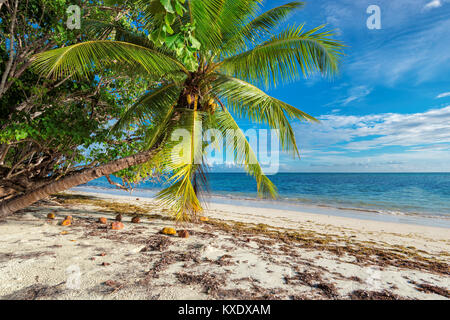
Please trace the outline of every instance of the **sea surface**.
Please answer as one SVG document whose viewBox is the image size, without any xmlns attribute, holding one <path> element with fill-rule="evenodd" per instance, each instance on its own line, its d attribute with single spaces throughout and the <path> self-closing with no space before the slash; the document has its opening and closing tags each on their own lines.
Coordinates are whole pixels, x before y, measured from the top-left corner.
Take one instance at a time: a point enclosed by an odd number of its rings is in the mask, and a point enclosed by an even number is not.
<svg viewBox="0 0 450 320">
<path fill-rule="evenodd" d="M 438 226 L 450 228 L 450 173 L 281 173 L 269 177 L 278 188 L 279 199 L 273 201 L 257 199 L 255 180 L 243 173 L 208 173 L 209 182 L 206 200 L 216 202 L 255 206 L 279 208 L 299 211 L 360 218 Z M 110 193 L 121 193 L 108 183 L 105 178 L 100 178 L 75 189 L 102 189 Z M 154 196 L 163 185 L 146 182 L 136 186 L 134 194 L 142 196 Z"/>
</svg>

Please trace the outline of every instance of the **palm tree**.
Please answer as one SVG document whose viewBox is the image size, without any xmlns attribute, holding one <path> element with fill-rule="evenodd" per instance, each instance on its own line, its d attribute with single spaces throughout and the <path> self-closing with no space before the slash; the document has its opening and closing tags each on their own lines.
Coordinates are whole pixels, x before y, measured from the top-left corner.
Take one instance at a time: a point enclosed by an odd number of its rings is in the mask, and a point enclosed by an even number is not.
<svg viewBox="0 0 450 320">
<path fill-rule="evenodd" d="M 190 219 L 202 210 L 198 194 L 205 177 L 204 162 L 193 161 L 204 156 L 198 134 L 199 126 L 203 129 L 216 129 L 224 133 L 230 129 L 237 131 L 236 139 L 230 147 L 234 148 L 235 162 L 243 166 L 248 173 L 255 178 L 259 195 L 276 197 L 276 188 L 264 174 L 248 142 L 233 116 L 244 117 L 278 130 L 282 149 L 296 157 L 299 153 L 290 119 L 316 121 L 313 117 L 288 104 L 266 94 L 258 85 L 267 87 L 294 80 L 318 71 L 324 75 L 331 76 L 337 71 L 339 58 L 342 53 L 342 43 L 333 39 L 334 33 L 324 30 L 324 25 L 306 31 L 304 25 L 287 27 L 278 33 L 274 32 L 293 11 L 303 7 L 303 3 L 292 2 L 258 14 L 261 5 L 259 0 L 189 0 L 184 4 L 185 12 L 173 22 L 174 36 L 157 46 L 148 38 L 160 27 L 155 22 L 154 7 L 158 1 L 138 1 L 145 30 L 132 31 L 100 21 L 87 23 L 90 31 L 102 35 L 112 31 L 115 39 L 90 41 L 49 51 L 36 56 L 35 67 L 48 77 L 85 76 L 103 68 L 111 68 L 125 72 L 130 76 L 144 76 L 157 82 L 158 86 L 145 94 L 133 105 L 127 109 L 124 115 L 114 126 L 114 130 L 123 130 L 132 125 L 146 126 L 145 150 L 139 161 L 128 161 L 128 165 L 146 163 L 151 167 L 158 167 L 169 175 L 169 187 L 161 191 L 158 196 L 163 203 L 170 206 L 178 219 Z M 191 133 L 189 161 L 179 161 L 173 157 L 176 143 L 170 140 L 170 134 L 181 127 Z M 189 32 L 191 53 L 195 60 L 195 65 L 190 64 L 170 43 L 177 41 L 176 35 L 185 25 L 195 25 Z M 83 176 L 83 183 L 100 175 L 116 172 L 117 166 L 88 177 Z M 74 185 L 64 184 L 50 190 L 57 193 Z M 34 196 L 33 201 L 42 196 Z"/>
</svg>

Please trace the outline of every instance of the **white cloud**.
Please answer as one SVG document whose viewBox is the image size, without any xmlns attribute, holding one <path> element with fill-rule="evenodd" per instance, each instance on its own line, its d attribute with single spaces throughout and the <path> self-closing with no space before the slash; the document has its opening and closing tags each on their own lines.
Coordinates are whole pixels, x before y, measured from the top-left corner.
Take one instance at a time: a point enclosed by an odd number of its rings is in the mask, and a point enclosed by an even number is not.
<svg viewBox="0 0 450 320">
<path fill-rule="evenodd" d="M 437 8 L 442 6 L 441 0 L 432 0 L 432 1 L 426 4 L 424 8 L 426 9 L 430 9 Z"/>
<path fill-rule="evenodd" d="M 361 85 L 359 86 L 355 86 L 348 89 L 345 95 L 342 95 L 332 102 L 325 105 L 328 106 L 333 106 L 337 105 L 342 106 L 346 106 L 352 102 L 361 101 L 373 91 L 373 88 L 365 85 Z M 342 85 L 344 86 L 340 86 L 340 90 L 344 91 L 343 87 L 349 87 L 346 85 Z M 333 109 L 332 112 L 333 113 L 340 111 L 340 109 Z"/>
<path fill-rule="evenodd" d="M 374 149 L 391 146 L 401 146 L 406 147 L 440 143 L 450 143 L 450 106 L 439 109 L 434 109 L 423 113 L 407 114 L 402 114 L 392 113 L 361 116 L 327 115 L 320 118 L 324 126 L 321 133 L 327 136 L 332 134 L 334 138 L 328 140 L 337 143 L 346 143 L 341 148 L 349 150 L 361 150 Z"/>
<path fill-rule="evenodd" d="M 442 98 L 450 96 L 450 92 L 447 92 L 439 94 L 436 98 Z"/>
<path fill-rule="evenodd" d="M 354 101 L 358 101 L 370 94 L 372 92 L 372 88 L 370 88 L 366 86 L 357 86 L 359 87 L 354 87 L 349 90 L 349 96 L 345 99 L 342 102 L 343 107 L 344 106 Z"/>
<path fill-rule="evenodd" d="M 420 113 L 408 114 L 388 113 L 359 116 L 330 114 L 319 117 L 321 124 L 295 124 L 294 128 L 299 146 L 301 151 L 302 161 L 289 162 L 282 166 L 282 171 L 340 171 L 345 172 L 352 171 L 356 172 L 443 171 L 450 171 L 450 106 L 438 109 L 433 109 Z"/>
</svg>

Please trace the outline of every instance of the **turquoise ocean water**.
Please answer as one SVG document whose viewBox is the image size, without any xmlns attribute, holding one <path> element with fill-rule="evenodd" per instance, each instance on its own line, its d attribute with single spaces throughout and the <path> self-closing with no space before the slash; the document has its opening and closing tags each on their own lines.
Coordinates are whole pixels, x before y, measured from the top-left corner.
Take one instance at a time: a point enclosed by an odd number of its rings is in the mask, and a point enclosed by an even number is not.
<svg viewBox="0 0 450 320">
<path fill-rule="evenodd" d="M 450 173 L 281 173 L 270 177 L 277 187 L 279 192 L 279 199 L 275 201 L 257 200 L 255 180 L 243 173 L 209 173 L 209 201 L 224 202 L 230 202 L 246 205 L 282 208 L 294 210 L 355 217 L 372 219 L 435 225 L 445 227 L 450 227 Z M 134 194 L 142 196 L 152 196 L 161 188 L 161 184 L 147 183 L 137 185 Z M 85 185 L 79 189 L 100 188 L 112 193 L 116 193 L 104 178 L 100 178 Z"/>
</svg>

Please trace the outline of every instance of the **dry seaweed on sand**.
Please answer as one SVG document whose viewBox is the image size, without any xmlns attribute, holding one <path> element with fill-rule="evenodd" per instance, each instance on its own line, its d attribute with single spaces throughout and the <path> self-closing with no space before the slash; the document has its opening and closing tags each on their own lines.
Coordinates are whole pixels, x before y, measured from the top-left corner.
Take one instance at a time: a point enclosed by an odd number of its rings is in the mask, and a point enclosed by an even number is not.
<svg viewBox="0 0 450 320">
<path fill-rule="evenodd" d="M 245 223 L 233 221 L 225 221 L 217 219 L 211 219 L 202 225 L 205 227 L 214 227 L 215 231 L 220 230 L 231 234 L 236 244 L 245 246 L 246 240 L 235 240 L 239 236 L 255 236 L 264 237 L 268 240 L 277 240 L 285 243 L 288 245 L 295 243 L 296 247 L 308 249 L 323 250 L 336 254 L 338 256 L 347 255 L 355 257 L 356 261 L 354 263 L 361 265 L 376 265 L 384 267 L 389 266 L 408 269 L 413 269 L 432 272 L 437 274 L 450 275 L 450 269 L 448 264 L 435 258 L 428 257 L 418 250 L 416 250 L 412 247 L 408 247 L 397 246 L 390 248 L 377 247 L 371 243 L 359 242 L 353 240 L 349 242 L 348 238 L 340 238 L 314 232 L 301 230 L 294 230 L 274 227 L 264 224 L 259 224 Z M 104 208 L 110 211 L 124 214 L 133 215 L 137 212 L 145 212 L 147 216 L 164 220 L 173 220 L 173 217 L 151 214 L 149 215 L 150 209 L 139 206 L 107 201 L 92 197 L 76 195 L 57 195 L 57 200 L 63 203 L 76 203 L 87 204 Z M 257 241 L 262 245 L 262 249 L 271 242 Z M 198 232 L 199 236 L 206 237 L 207 233 Z M 111 235 L 111 237 L 121 237 L 118 235 Z M 198 234 L 193 231 L 192 235 Z M 213 234 L 213 230 L 208 234 Z"/>
<path fill-rule="evenodd" d="M 170 273 L 169 280 L 175 275 L 179 283 L 197 285 L 196 293 L 206 292 L 210 298 L 225 299 L 303 299 L 307 298 L 330 299 L 404 299 L 394 293 L 402 293 L 393 286 L 389 288 L 395 292 L 355 290 L 349 294 L 338 291 L 335 286 L 339 280 L 352 282 L 356 290 L 363 281 L 360 277 L 347 277 L 342 274 L 320 266 L 314 259 L 335 259 L 337 265 L 353 264 L 361 268 L 371 266 L 390 267 L 432 273 L 436 275 L 447 275 L 449 270 L 444 258 L 438 255 L 433 255 L 410 246 L 406 247 L 378 242 L 350 239 L 348 235 L 344 236 L 314 232 L 300 228 L 296 230 L 262 224 L 247 223 L 212 218 L 207 222 L 190 225 L 189 232 L 192 238 L 188 241 L 156 234 L 157 230 L 171 218 L 156 214 L 162 212 L 161 207 L 153 211 L 143 203 L 142 210 L 148 210 L 147 217 L 151 217 L 151 221 L 137 226 L 130 224 L 122 232 L 113 232 L 107 229 L 98 229 L 98 224 L 93 222 L 93 218 L 77 217 L 72 227 L 76 227 L 86 236 L 95 236 L 128 244 L 137 244 L 134 259 L 144 266 L 135 274 L 139 280 L 134 283 L 147 289 L 167 280 L 168 274 L 165 270 L 173 264 L 174 273 Z M 233 257 L 236 248 L 244 253 L 257 254 L 260 264 L 258 268 L 266 264 L 291 269 L 294 273 L 284 277 L 285 283 L 281 288 L 268 288 L 250 277 L 246 282 L 224 287 L 223 284 L 229 273 L 221 274 L 227 269 L 232 273 L 236 268 L 225 268 L 245 261 L 245 258 Z M 82 200 L 83 204 L 91 206 L 82 210 L 97 212 L 99 207 L 113 213 L 107 200 L 89 197 Z M 448 298 L 448 290 L 430 285 L 421 285 L 411 286 L 424 294 L 439 294 Z M 105 295 L 115 291 L 116 286 L 109 286 L 102 283 L 99 287 Z M 211 244 L 218 255 L 210 256 L 211 252 L 203 250 L 205 243 Z M 308 293 L 302 292 L 298 293 L 297 289 L 306 289 Z M 75 204 L 77 200 L 74 196 L 70 200 Z M 124 204 L 119 211 L 126 208 L 128 204 Z M 205 269 L 216 275 L 204 273 Z M 274 271 L 267 268 L 267 273 Z M 154 277 L 162 279 L 153 281 Z M 231 284 L 235 281 L 228 279 Z"/>
<path fill-rule="evenodd" d="M 19 254 L 9 253 L 5 253 L 7 254 L 1 253 L 0 256 L 0 262 L 14 259 L 25 260 L 33 259 L 45 256 L 51 256 L 55 255 L 55 252 L 49 251 L 37 251 L 35 252 L 31 252 Z"/>
<path fill-rule="evenodd" d="M 278 240 L 288 245 L 295 243 L 296 247 L 306 249 L 311 249 L 327 251 L 335 254 L 340 257 L 345 254 L 356 258 L 355 264 L 366 265 L 390 266 L 408 269 L 413 269 L 432 272 L 437 274 L 450 275 L 450 270 L 448 264 L 435 258 L 427 257 L 422 254 L 417 250 L 400 246 L 393 248 L 376 247 L 372 244 L 354 241 L 348 242 L 344 239 L 338 238 L 334 239 L 328 235 L 324 235 L 307 231 L 302 231 L 273 227 L 267 225 L 246 223 L 239 223 L 232 221 L 226 221 L 215 219 L 210 219 L 207 223 L 225 232 L 229 232 L 236 237 L 241 237 L 245 235 L 255 235 L 264 236 L 270 239 Z"/>
<path fill-rule="evenodd" d="M 397 295 L 385 290 L 383 291 L 373 291 L 359 290 L 355 290 L 349 294 L 350 299 L 355 300 L 405 300 L 405 298 L 403 298 Z"/>
<path fill-rule="evenodd" d="M 65 289 L 63 288 L 64 282 L 56 285 L 51 286 L 40 284 L 35 284 L 25 288 L 16 291 L 9 295 L 2 297 L 3 299 L 8 300 L 35 300 L 47 298 L 52 299 L 56 298 L 60 294 L 64 293 Z"/>
<path fill-rule="evenodd" d="M 336 299 L 339 295 L 339 294 L 334 284 L 322 282 L 322 283 L 317 284 L 315 287 L 321 290 L 321 293 L 325 296 L 330 299 Z"/>
<path fill-rule="evenodd" d="M 431 293 L 443 296 L 447 298 L 450 298 L 450 291 L 447 289 L 440 287 L 428 284 L 421 284 L 413 283 L 416 285 L 416 289 L 419 291 L 426 293 Z"/>
<path fill-rule="evenodd" d="M 56 197 L 56 201 L 64 205 L 77 204 L 82 204 L 100 207 L 105 211 L 103 212 L 108 212 L 130 216 L 146 215 L 150 212 L 153 207 L 146 207 L 125 203 L 113 201 L 106 201 L 95 197 L 89 196 L 77 195 L 63 194 L 59 194 L 54 197 Z"/>
<path fill-rule="evenodd" d="M 142 252 L 157 251 L 161 252 L 167 249 L 173 242 L 170 238 L 160 235 L 156 235 L 149 238 L 148 239 L 145 244 L 146 246 L 140 250 Z"/>
<path fill-rule="evenodd" d="M 104 282 L 104 285 L 109 288 L 111 294 L 115 293 L 121 289 L 125 286 L 125 284 L 117 281 L 112 280 L 108 280 Z"/>
<path fill-rule="evenodd" d="M 205 293 L 210 293 L 219 289 L 219 287 L 223 284 L 224 280 L 224 275 L 205 273 L 196 275 L 192 274 L 184 273 L 177 273 L 176 276 L 179 282 L 188 285 L 196 284 L 198 285 L 202 285 Z"/>
</svg>

